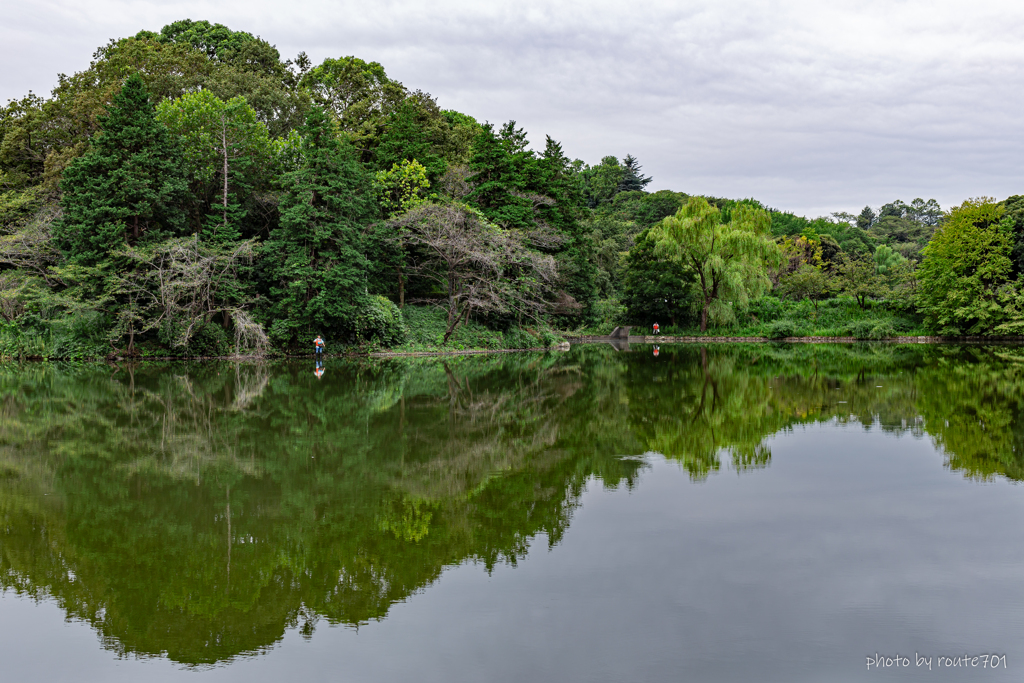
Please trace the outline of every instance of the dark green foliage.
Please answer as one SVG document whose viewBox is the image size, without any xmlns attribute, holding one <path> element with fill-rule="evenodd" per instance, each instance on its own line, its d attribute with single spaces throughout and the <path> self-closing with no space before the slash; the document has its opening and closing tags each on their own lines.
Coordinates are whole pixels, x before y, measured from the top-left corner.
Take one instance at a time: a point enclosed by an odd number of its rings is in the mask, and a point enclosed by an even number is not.
<svg viewBox="0 0 1024 683">
<path fill-rule="evenodd" d="M 802 334 L 801 326 L 795 321 L 791 319 L 781 319 L 771 323 L 767 328 L 766 337 L 773 339 L 779 339 L 798 336 Z"/>
<path fill-rule="evenodd" d="M 926 201 L 919 198 L 912 201 L 910 205 L 898 200 L 883 206 L 868 232 L 876 243 L 889 245 L 904 257 L 917 261 L 921 259 L 921 250 L 931 238 L 942 217 L 941 209 L 934 199 Z"/>
<path fill-rule="evenodd" d="M 357 336 L 360 342 L 374 344 L 386 348 L 392 348 L 404 343 L 406 336 L 406 332 L 402 313 L 396 305 L 384 296 L 373 296 L 366 299 L 357 316 L 356 327 Z"/>
<path fill-rule="evenodd" d="M 444 288 L 418 269 L 424 247 L 408 243 L 400 218 L 420 207 L 464 203 L 523 247 L 518 255 L 554 263 L 536 298 L 532 324 L 578 330 L 625 322 L 682 329 L 693 322 L 693 273 L 655 257 L 644 231 L 662 228 L 691 198 L 681 191 L 646 192 L 651 180 L 634 156 L 606 156 L 593 166 L 569 158 L 553 138 L 534 149 L 514 120 L 496 128 L 457 111 L 441 109 L 433 97 L 390 78 L 381 64 L 347 56 L 313 65 L 304 53 L 288 62 L 264 39 L 208 21 L 182 20 L 101 46 L 86 70 L 60 78 L 48 99 L 30 94 L 0 109 L 0 318 L 21 332 L 4 331 L 5 346 L 81 355 L 119 349 L 126 336 L 151 353 L 218 353 L 238 343 L 243 329 L 266 348 L 266 327 L 279 348 L 305 347 L 317 332 L 339 344 L 396 345 L 402 337 L 394 304 L 435 302 Z M 999 233 L 969 249 L 952 244 L 940 260 L 954 269 L 920 264 L 924 245 L 943 241 L 935 234 L 945 219 L 936 200 L 893 201 L 875 209 L 812 218 L 771 210 L 770 234 L 820 248 L 817 276 L 844 278 L 843 292 L 858 299 L 858 311 L 849 312 L 846 297 L 821 300 L 826 289 L 806 287 L 776 269 L 769 274 L 776 293 L 796 300 L 722 310 L 730 329 L 763 331 L 771 321 L 791 319 L 807 295 L 821 308 L 815 330 L 847 335 L 847 322 L 884 311 L 918 330 L 920 306 L 933 330 L 1024 333 L 1024 194 L 1005 199 Z M 463 318 L 483 331 L 451 344 L 504 345 L 486 335 L 514 334 L 518 343 L 541 343 L 544 332 L 524 332 L 522 314 L 469 305 Z M 204 282 L 218 282 L 218 293 L 183 314 L 169 315 L 157 282 L 201 293 Z M 705 197 L 723 224 L 766 207 L 756 200 Z M 187 260 L 173 263 L 141 257 L 169 253 L 183 236 L 196 240 Z M 509 277 L 530 287 L 523 260 L 507 263 Z M 1007 240 L 1010 271 L 978 275 L 1001 257 Z M 857 332 L 883 337 L 889 323 L 863 322 Z M 760 266 L 745 274 L 761 282 Z M 918 285 L 919 268 L 929 285 Z"/>
<path fill-rule="evenodd" d="M 145 31 L 138 33 L 137 38 L 188 45 L 205 54 L 212 60 L 238 67 L 243 70 L 283 78 L 286 72 L 280 60 L 280 54 L 273 46 L 249 33 L 241 31 L 234 31 L 221 24 L 212 24 L 208 21 L 195 21 L 184 19 L 164 26 L 158 34 Z"/>
<path fill-rule="evenodd" d="M 862 230 L 866 231 L 871 228 L 874 223 L 876 218 L 876 214 L 869 206 L 865 206 L 856 219 L 856 227 Z"/>
<path fill-rule="evenodd" d="M 430 181 L 434 182 L 445 172 L 447 165 L 442 155 L 448 124 L 432 98 L 420 92 L 406 98 L 390 116 L 385 129 L 374 152 L 374 166 L 379 170 L 388 170 L 395 164 L 405 160 L 416 160 L 426 168 Z"/>
<path fill-rule="evenodd" d="M 503 228 L 521 230 L 530 235 L 537 248 L 556 256 L 563 290 L 573 300 L 564 310 L 571 311 L 577 303 L 585 317 L 596 296 L 596 268 L 593 262 L 593 247 L 590 234 L 580 222 L 582 197 L 570 162 L 565 156 L 559 143 L 547 136 L 544 151 L 539 157 L 529 150 L 525 132 L 510 121 L 503 126 L 499 134 L 495 134 L 491 124 L 484 125 L 474 144 L 475 152 L 469 166 L 473 173 L 467 180 L 476 186 L 466 199 L 489 219 Z"/>
<path fill-rule="evenodd" d="M 467 200 L 481 209 L 490 220 L 503 227 L 528 230 L 533 228 L 535 223 L 534 202 L 526 195 L 535 176 L 534 167 L 535 157 L 527 148 L 527 143 L 524 130 L 515 128 L 515 121 L 510 121 L 502 127 L 500 134 L 495 134 L 492 124 L 484 124 L 473 145 L 475 151 L 468 167 L 474 173 L 467 180 L 475 186 Z"/>
<path fill-rule="evenodd" d="M 686 325 L 696 320 L 697 304 L 693 272 L 675 263 L 656 257 L 654 240 L 648 239 L 648 230 L 637 235 L 635 244 L 626 257 L 623 293 L 623 302 L 627 310 L 627 321 L 636 324 L 648 325 L 658 322 L 675 326 Z"/>
<path fill-rule="evenodd" d="M 458 327 L 450 337 L 447 345 L 442 343 L 448 324 L 446 312 L 441 307 L 425 306 L 406 306 L 402 311 L 407 334 L 404 348 L 411 351 L 444 348 L 458 349 L 473 348 L 499 349 L 504 348 L 529 348 L 537 345 L 531 337 L 531 343 L 521 344 L 522 340 L 515 329 L 503 333 L 486 327 L 476 321 L 469 321 Z"/>
<path fill-rule="evenodd" d="M 271 284 L 268 311 L 271 337 L 286 344 L 297 344 L 319 333 L 338 339 L 345 339 L 356 330 L 356 317 L 365 299 L 367 262 L 363 253 L 360 224 L 374 213 L 368 177 L 348 145 L 334 136 L 329 118 L 321 108 L 312 108 L 302 129 L 301 166 L 283 176 L 280 227 L 273 230 L 264 248 Z"/>
<path fill-rule="evenodd" d="M 1013 269 L 1013 277 L 1018 278 L 1024 274 L 1024 195 L 1014 195 L 1003 201 L 1004 211 L 1004 218 L 1009 221 L 1013 235 L 1012 239 L 1011 258 Z"/>
<path fill-rule="evenodd" d="M 642 168 L 637 159 L 628 153 L 622 162 L 622 171 L 619 183 L 617 188 L 618 192 L 643 191 L 646 187 L 654 178 L 642 175 Z"/>
<path fill-rule="evenodd" d="M 87 153 L 69 166 L 62 181 L 64 217 L 55 230 L 55 237 L 69 262 L 90 266 L 97 265 L 106 260 L 110 251 L 124 245 L 156 240 L 181 234 L 184 227 L 184 217 L 179 207 L 186 191 L 177 143 L 158 120 L 141 76 L 131 75 L 115 98 L 108 114 L 100 119 L 102 130 Z"/>
<path fill-rule="evenodd" d="M 851 224 L 852 217 L 847 214 L 837 214 L 830 218 L 819 217 L 813 220 L 787 212 L 772 211 L 772 234 L 777 237 L 788 236 L 802 236 L 815 241 L 821 241 L 822 236 L 828 236 L 834 245 L 823 247 L 822 260 L 830 263 L 840 250 L 849 254 L 869 256 L 873 254 L 875 249 L 875 242 L 865 230 Z"/>
</svg>

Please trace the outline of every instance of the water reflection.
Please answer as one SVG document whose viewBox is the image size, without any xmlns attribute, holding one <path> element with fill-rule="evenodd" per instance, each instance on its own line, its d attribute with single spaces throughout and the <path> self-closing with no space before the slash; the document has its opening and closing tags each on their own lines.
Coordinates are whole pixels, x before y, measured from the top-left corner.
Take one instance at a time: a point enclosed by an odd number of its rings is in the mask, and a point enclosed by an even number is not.
<svg viewBox="0 0 1024 683">
<path fill-rule="evenodd" d="M 211 663 L 270 647 L 291 626 L 312 637 L 319 621 L 356 625 L 385 617 L 390 606 L 433 582 L 446 567 L 473 560 L 488 568 L 521 560 L 538 534 L 555 546 L 566 532 L 584 486 L 595 479 L 607 486 L 634 486 L 644 461 L 618 456 L 656 451 L 677 462 L 698 482 L 728 466 L 740 473 L 770 465 L 767 437 L 798 425 L 828 420 L 932 437 L 952 468 L 971 478 L 1023 477 L 1024 354 L 1013 348 L 752 345 L 708 348 L 668 346 L 658 352 L 621 354 L 606 346 L 575 349 L 568 354 L 334 362 L 329 375 L 318 358 L 311 377 L 307 364 L 150 364 L 139 366 L 8 366 L 0 369 L 0 577 L 3 587 L 58 603 L 69 617 L 90 622 L 113 651 L 168 657 L 189 664 Z"/>
</svg>

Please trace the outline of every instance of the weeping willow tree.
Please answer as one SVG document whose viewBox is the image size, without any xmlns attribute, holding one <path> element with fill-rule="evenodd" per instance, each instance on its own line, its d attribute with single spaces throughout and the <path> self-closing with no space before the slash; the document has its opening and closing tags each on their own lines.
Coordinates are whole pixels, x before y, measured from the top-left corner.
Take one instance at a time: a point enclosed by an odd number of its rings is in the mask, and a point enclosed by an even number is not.
<svg viewBox="0 0 1024 683">
<path fill-rule="evenodd" d="M 650 237 L 656 244 L 655 251 L 658 256 L 692 269 L 695 273 L 701 296 L 700 330 L 706 331 L 709 317 L 720 323 L 733 320 L 735 307 L 744 307 L 748 300 L 762 294 L 771 287 L 767 268 L 778 266 L 783 258 L 771 236 L 771 218 L 768 211 L 742 203 L 731 209 L 731 220 L 723 221 L 723 213 L 702 197 L 690 197 L 687 202 L 675 215 L 666 218 L 651 230 Z"/>
</svg>

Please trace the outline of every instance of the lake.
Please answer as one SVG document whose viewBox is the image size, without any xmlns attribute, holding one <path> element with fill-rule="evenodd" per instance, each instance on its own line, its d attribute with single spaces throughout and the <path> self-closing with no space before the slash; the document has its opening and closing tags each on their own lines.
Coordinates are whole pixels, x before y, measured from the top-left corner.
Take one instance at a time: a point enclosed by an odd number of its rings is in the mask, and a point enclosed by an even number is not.
<svg viewBox="0 0 1024 683">
<path fill-rule="evenodd" d="M 594 344 L 554 353 L 326 361 L 321 374 L 310 362 L 0 365 L 0 656 L 4 681 L 718 681 L 1021 680 L 1024 667 L 1024 348 L 1011 346 L 768 344 L 613 348 Z"/>
</svg>

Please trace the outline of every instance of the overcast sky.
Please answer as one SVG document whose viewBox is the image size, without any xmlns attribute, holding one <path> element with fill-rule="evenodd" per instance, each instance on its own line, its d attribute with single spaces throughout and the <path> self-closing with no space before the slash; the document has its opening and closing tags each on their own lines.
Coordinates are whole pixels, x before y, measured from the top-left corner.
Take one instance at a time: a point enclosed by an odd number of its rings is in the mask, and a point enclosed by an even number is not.
<svg viewBox="0 0 1024 683">
<path fill-rule="evenodd" d="M 731 197 L 756 197 L 770 206 L 813 217 L 899 199 L 936 198 L 945 209 L 970 197 L 1024 194 L 1023 149 L 1020 121 L 1024 105 L 1024 2 L 822 1 L 604 2 L 318 1 L 223 0 L 217 3 L 137 0 L 2 0 L 0 99 L 51 91 L 58 73 L 85 69 L 95 48 L 111 39 L 158 28 L 179 18 L 205 19 L 262 36 L 289 58 L 304 50 L 314 60 L 349 55 L 383 63 L 390 77 L 437 96 L 439 104 L 495 123 L 515 118 L 540 148 L 546 133 L 562 142 L 567 155 L 594 164 L 603 156 L 633 154 L 655 180 L 649 188 Z"/>
</svg>

